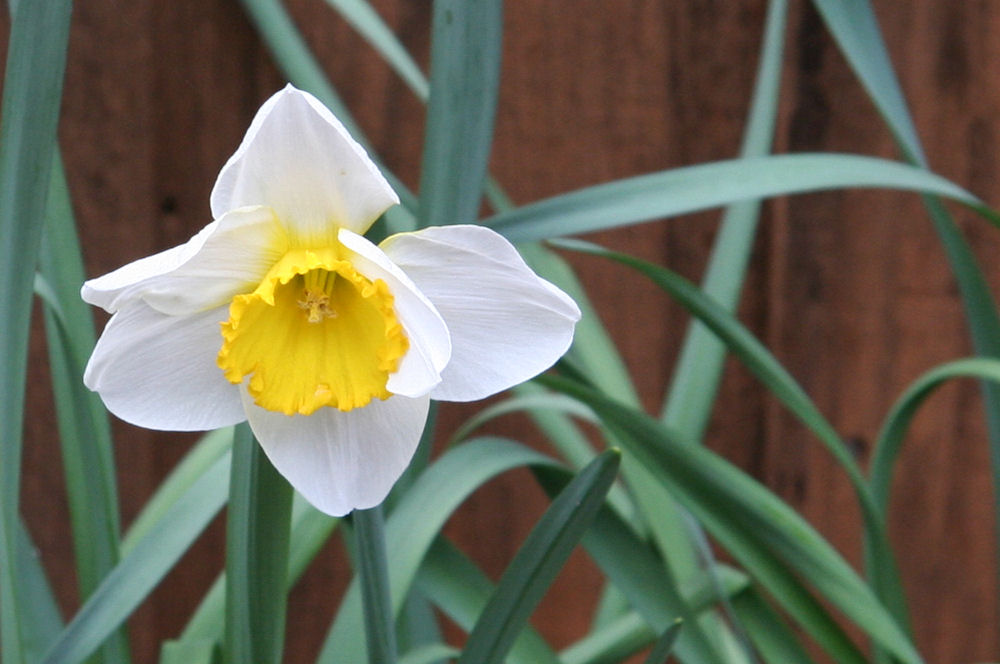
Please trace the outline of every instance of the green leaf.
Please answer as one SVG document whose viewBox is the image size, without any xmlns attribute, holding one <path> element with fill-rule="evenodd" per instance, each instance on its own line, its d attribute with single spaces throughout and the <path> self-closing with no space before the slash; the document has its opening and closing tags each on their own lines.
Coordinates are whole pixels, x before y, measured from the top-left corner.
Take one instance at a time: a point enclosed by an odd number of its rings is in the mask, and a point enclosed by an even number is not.
<svg viewBox="0 0 1000 664">
<path fill-rule="evenodd" d="M 217 460 L 230 453 L 233 441 L 233 427 L 228 427 L 204 434 L 159 485 L 151 498 L 147 500 L 140 513 L 132 522 L 121 544 L 122 554 L 127 555 L 163 517 L 170 510 L 172 506 Z"/>
<path fill-rule="evenodd" d="M 0 120 L 0 241 L 0 401 L 5 411 L 0 421 L 0 550 L 0 659 L 9 664 L 23 663 L 26 632 L 22 622 L 24 608 L 19 598 L 18 547 L 20 475 L 22 448 L 24 393 L 34 272 L 40 244 L 61 99 L 71 7 L 70 0 L 27 3 L 14 14 L 11 23 Z"/>
<path fill-rule="evenodd" d="M 567 355 L 578 362 L 595 382 L 599 381 L 606 393 L 629 403 L 639 404 L 639 398 L 619 352 L 603 325 L 586 292 L 569 264 L 561 256 L 538 243 L 526 243 L 518 247 L 526 261 L 539 275 L 556 285 L 576 301 L 581 310 L 582 316 L 575 329 L 573 343 Z"/>
<path fill-rule="evenodd" d="M 415 589 L 409 593 L 396 621 L 397 646 L 400 653 L 407 653 L 423 646 L 442 642 L 444 638 L 443 633 L 436 614 L 432 605 L 422 593 Z"/>
<path fill-rule="evenodd" d="M 445 536 L 438 536 L 428 551 L 415 580 L 422 593 L 446 615 L 465 631 L 470 631 L 495 590 L 495 586 L 475 563 L 459 550 Z M 529 624 L 516 639 L 508 657 L 510 664 L 560 664 L 561 661 L 538 633 Z"/>
<path fill-rule="evenodd" d="M 655 635 L 643 618 L 636 611 L 628 611 L 597 629 L 593 629 L 585 636 L 559 653 L 559 657 L 563 664 L 618 664 L 649 646 L 655 640 Z"/>
<path fill-rule="evenodd" d="M 558 495 L 525 540 L 500 580 L 494 593 L 468 637 L 459 664 L 485 664 L 502 662 L 518 634 L 596 515 L 617 473 L 620 460 L 620 451 L 612 449 L 604 452 L 579 473 Z"/>
<path fill-rule="evenodd" d="M 656 642 L 645 661 L 645 664 L 664 664 L 671 653 L 678 636 L 683 625 L 683 621 L 678 619 L 667 628 Z"/>
<path fill-rule="evenodd" d="M 460 651 L 453 647 L 440 643 L 421 646 L 410 651 L 400 658 L 399 664 L 431 664 L 439 661 L 456 657 Z"/>
<path fill-rule="evenodd" d="M 419 99 L 426 100 L 429 93 L 429 84 L 419 68 L 392 31 L 366 0 L 326 0 L 328 4 L 335 8 L 379 53 L 410 88 Z"/>
<path fill-rule="evenodd" d="M 19 521 L 18 534 L 18 565 L 20 586 L 18 590 L 18 596 L 24 602 L 25 612 L 23 646 L 26 660 L 30 662 L 38 661 L 46 648 L 57 637 L 63 626 L 61 615 L 37 550 L 23 522 Z"/>
<path fill-rule="evenodd" d="M 804 391 L 765 347 L 728 312 L 708 298 L 692 284 L 669 270 L 619 253 L 611 252 L 592 244 L 575 241 L 560 241 L 560 246 L 610 258 L 639 271 L 670 294 L 683 306 L 711 329 L 744 364 L 800 421 L 813 431 L 845 472 L 854 489 L 863 518 L 872 576 L 880 597 L 898 617 L 903 595 L 895 560 L 887 536 L 884 516 L 875 504 L 869 486 L 853 458 L 834 429 L 818 410 Z"/>
<path fill-rule="evenodd" d="M 419 218 L 421 226 L 472 223 L 478 216 L 492 139 L 498 92 L 503 16 L 501 0 L 435 0 L 433 13 L 430 90 L 423 153 L 420 192 Z"/>
<path fill-rule="evenodd" d="M 287 589 L 291 588 L 300 578 L 308 565 L 316 556 L 340 520 L 318 511 L 297 494 L 293 494 L 293 500 Z M 184 630 L 180 640 L 185 646 L 199 642 L 220 643 L 224 637 L 226 584 L 224 572 L 216 580 L 195 611 Z"/>
<path fill-rule="evenodd" d="M 464 444 L 447 452 L 425 471 L 402 498 L 386 522 L 386 545 L 393 610 L 396 615 L 401 608 L 425 553 L 450 515 L 472 491 L 499 473 L 529 464 L 555 465 L 553 460 L 514 442 L 496 438 L 481 438 Z M 367 658 L 364 640 L 357 637 L 362 631 L 360 593 L 356 579 L 349 587 L 317 661 L 327 663 L 346 661 L 363 663 Z"/>
<path fill-rule="evenodd" d="M 222 660 L 221 652 L 216 642 L 211 640 L 203 640 L 199 641 L 166 641 L 161 648 L 160 664 L 221 664 Z"/>
<path fill-rule="evenodd" d="M 474 431 L 492 420 L 505 415 L 524 411 L 551 410 L 592 422 L 596 420 L 588 408 L 575 399 L 541 390 L 536 385 L 534 389 L 491 405 L 477 412 L 463 422 L 452 435 L 448 446 L 453 446 L 470 435 Z M 589 454 L 582 465 L 589 462 L 594 455 L 591 449 Z"/>
<path fill-rule="evenodd" d="M 814 0 L 813 4 L 822 16 L 827 26 L 837 41 L 847 61 L 854 70 L 880 113 L 885 119 L 908 160 L 921 165 L 927 165 L 900 86 L 894 72 L 874 13 L 868 0 Z"/>
<path fill-rule="evenodd" d="M 57 423 L 59 429 L 65 480 L 70 509 L 75 558 L 81 601 L 86 599 L 119 561 L 119 524 L 109 425 L 103 406 L 95 403 L 96 395 L 88 391 L 83 382 L 85 359 L 74 353 L 73 334 L 64 324 L 65 318 L 56 314 L 51 306 L 45 306 L 45 319 Z M 111 636 L 94 661 L 129 662 L 129 652 L 126 633 L 123 629 Z"/>
<path fill-rule="evenodd" d="M 281 664 L 283 651 L 292 492 L 290 485 L 274 468 L 255 439 L 247 423 L 238 424 L 234 434 L 227 519 L 225 661 L 234 664 L 248 662 Z"/>
<path fill-rule="evenodd" d="M 614 402 L 585 387 L 563 379 L 549 378 L 544 382 L 587 403 L 608 426 L 617 432 L 629 451 L 654 472 L 656 476 L 750 574 L 771 591 L 777 601 L 782 603 L 828 649 L 838 662 L 864 661 L 848 642 L 840 638 L 834 625 L 821 625 L 823 610 L 817 605 L 790 605 L 790 602 L 808 602 L 808 598 L 794 590 L 799 576 L 873 639 L 904 662 L 918 663 L 922 661 L 905 632 L 874 594 L 841 557 L 805 520 L 767 489 L 706 448 L 678 443 L 668 429 L 642 412 Z"/>
<path fill-rule="evenodd" d="M 696 165 L 602 184 L 540 201 L 487 219 L 484 223 L 514 242 L 545 239 L 609 229 L 644 221 L 690 213 L 736 202 L 814 191 L 855 187 L 900 189 L 936 194 L 964 204 L 999 224 L 1000 217 L 978 199 L 950 181 L 922 169 L 892 161 L 856 155 L 818 153 L 747 158 Z"/>
<path fill-rule="evenodd" d="M 94 327 L 90 309 L 79 296 L 80 285 L 85 278 L 69 193 L 61 160 L 56 153 L 52 167 L 45 224 L 39 257 L 40 279 L 49 285 L 50 292 L 44 310 L 50 367 L 69 506 L 80 595 L 85 599 L 118 561 L 120 526 L 110 426 L 106 412 L 98 396 L 84 386 L 83 377 L 88 355 L 94 344 Z M 123 632 L 110 646 L 107 654 L 110 661 L 127 661 L 127 647 Z"/>
<path fill-rule="evenodd" d="M 227 496 L 230 456 L 226 454 L 215 462 L 174 504 L 107 576 L 51 646 L 44 659 L 45 664 L 58 664 L 80 661 L 94 651 L 133 611 L 181 557 L 224 504 Z"/>
<path fill-rule="evenodd" d="M 725 356 L 725 347 L 701 322 L 695 320 L 689 325 L 664 402 L 661 418 L 666 425 L 677 430 L 685 440 L 698 441 L 702 439 L 717 392 Z M 760 201 L 744 201 L 731 205 L 726 209 L 706 267 L 701 290 L 727 310 L 734 311 L 739 300 L 759 221 Z M 787 0 L 772 0 L 768 6 L 762 49 L 753 96 L 744 133 L 741 157 L 745 158 L 765 155 L 770 152 L 776 119 L 782 67 L 783 44 L 787 10 Z"/>
<path fill-rule="evenodd" d="M 356 510 L 353 514 L 352 522 L 355 527 L 356 562 L 360 584 L 369 664 L 393 664 L 396 660 L 395 616 L 391 602 L 386 555 L 383 518 L 381 506 L 364 510 Z"/>
<path fill-rule="evenodd" d="M 695 619 L 697 610 L 683 594 L 670 568 L 651 545 L 639 539 L 629 526 L 608 508 L 599 511 L 589 532 L 584 535 L 583 546 L 605 575 L 628 600 L 630 604 L 655 631 L 663 630 L 679 616 L 687 620 L 690 628 L 681 635 L 677 655 L 682 661 L 701 662 L 725 662 Z M 543 474 L 536 471 L 536 475 L 548 493 L 556 488 L 554 473 Z"/>
<path fill-rule="evenodd" d="M 639 399 L 619 354 L 582 288 L 566 261 L 553 252 L 537 244 L 520 245 L 528 263 L 542 275 L 570 294 L 580 306 L 583 316 L 577 327 L 572 346 L 567 356 L 575 361 L 587 376 L 607 394 L 626 403 L 638 405 Z M 698 573 L 698 562 L 690 542 L 690 535 L 687 525 L 678 511 L 669 509 L 672 498 L 649 478 L 648 472 L 626 456 L 623 460 L 622 474 L 629 491 L 620 486 L 613 487 L 609 495 L 609 501 L 618 513 L 644 531 L 648 529 L 654 540 L 661 544 L 661 550 L 672 572 L 677 569 L 685 576 Z M 531 416 L 567 460 L 579 469 L 593 457 L 595 453 L 589 441 L 569 418 L 553 412 L 534 411 Z M 514 390 L 519 395 L 539 390 L 537 386 L 525 383 Z M 690 628 L 687 634 L 701 634 Z"/>
<path fill-rule="evenodd" d="M 894 136 L 902 152 L 911 163 L 926 167 L 927 161 L 925 157 L 879 30 L 877 20 L 870 3 L 866 0 L 843 2 L 832 0 L 814 0 L 815 5 Z M 924 202 L 957 280 L 976 353 L 981 356 L 1000 357 L 1000 316 L 989 286 L 976 258 L 955 222 L 939 199 L 924 195 Z M 983 391 L 991 454 L 991 471 L 994 487 L 1000 487 L 1000 386 L 984 382 Z M 998 549 L 1000 547 L 1000 491 L 994 491 L 993 516 Z M 905 602 L 893 593 L 887 599 L 901 621 L 907 621 Z M 988 211 L 979 210 L 982 215 L 996 224 L 995 216 Z"/>
<path fill-rule="evenodd" d="M 788 626 L 782 618 L 759 594 L 755 588 L 752 587 L 732 598 L 731 603 L 741 624 L 765 662 L 769 664 L 813 664 L 812 660 L 802 647 L 797 636 Z"/>
<path fill-rule="evenodd" d="M 921 376 L 909 386 L 892 407 L 883 424 L 874 448 L 870 472 L 870 480 L 876 504 L 884 515 L 888 508 L 893 470 L 911 421 L 927 398 L 941 385 L 956 378 L 975 378 L 1000 384 L 1000 360 L 989 358 L 971 358 L 954 361 L 935 367 Z"/>
<path fill-rule="evenodd" d="M 528 411 L 536 425 L 546 436 L 559 453 L 573 468 L 581 469 L 595 457 L 596 451 L 588 438 L 572 419 L 554 410 L 535 408 Z M 634 521 L 638 518 L 632 501 L 623 486 L 615 484 L 609 493 L 609 504 L 625 519 Z M 532 382 L 527 382 L 512 388 L 518 399 L 523 398 L 529 399 L 545 395 L 553 396 L 551 392 Z M 589 413 L 584 419 L 590 419 L 594 416 Z"/>
<path fill-rule="evenodd" d="M 84 270 L 70 197 L 61 158 L 56 150 L 53 160 L 36 284 L 43 281 L 49 292 L 42 296 L 51 378 L 70 516 L 80 601 L 88 597 L 119 560 L 120 523 L 110 424 L 106 411 L 99 397 L 84 386 L 83 377 L 88 356 L 94 345 L 94 323 L 90 308 L 79 296 L 80 285 L 84 280 Z M 130 660 L 126 631 L 120 628 L 91 661 L 123 663 Z"/>
</svg>

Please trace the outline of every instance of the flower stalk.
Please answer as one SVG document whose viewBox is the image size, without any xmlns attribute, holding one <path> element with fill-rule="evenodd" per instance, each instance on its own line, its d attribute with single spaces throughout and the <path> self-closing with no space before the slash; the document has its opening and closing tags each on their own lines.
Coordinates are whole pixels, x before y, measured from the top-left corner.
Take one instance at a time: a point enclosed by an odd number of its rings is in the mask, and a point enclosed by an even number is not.
<svg viewBox="0 0 1000 664">
<path fill-rule="evenodd" d="M 281 664 L 285 625 L 288 559 L 292 495 L 291 487 L 272 466 L 247 425 L 237 426 L 234 437 L 227 522 L 225 661 L 229 664 L 252 662 L 260 664 Z"/>
<path fill-rule="evenodd" d="M 357 568 L 361 583 L 362 603 L 369 664 L 395 664 L 397 657 L 394 614 L 392 608 L 384 532 L 384 519 L 381 505 L 368 509 L 356 510 L 353 515 L 357 553 Z"/>
</svg>

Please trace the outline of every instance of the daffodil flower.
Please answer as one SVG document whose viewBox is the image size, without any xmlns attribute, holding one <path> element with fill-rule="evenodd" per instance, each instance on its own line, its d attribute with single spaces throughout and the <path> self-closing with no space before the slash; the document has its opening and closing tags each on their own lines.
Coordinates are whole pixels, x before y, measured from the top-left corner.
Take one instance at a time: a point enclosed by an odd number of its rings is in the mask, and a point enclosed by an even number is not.
<svg viewBox="0 0 1000 664">
<path fill-rule="evenodd" d="M 488 228 L 470 225 L 437 227 L 391 236 L 377 246 L 362 236 L 377 218 L 399 200 L 377 168 L 331 112 L 312 96 L 289 86 L 264 103 L 235 154 L 224 165 L 211 195 L 212 222 L 185 244 L 136 261 L 83 285 L 82 298 L 113 314 L 97 344 L 85 372 L 85 382 L 117 417 L 139 426 L 164 430 L 207 430 L 247 421 L 274 466 L 313 505 L 332 516 L 379 504 L 411 460 L 425 423 L 430 399 L 471 402 L 525 381 L 549 367 L 568 349 L 580 311 L 567 295 L 532 272 L 509 242 Z"/>
</svg>

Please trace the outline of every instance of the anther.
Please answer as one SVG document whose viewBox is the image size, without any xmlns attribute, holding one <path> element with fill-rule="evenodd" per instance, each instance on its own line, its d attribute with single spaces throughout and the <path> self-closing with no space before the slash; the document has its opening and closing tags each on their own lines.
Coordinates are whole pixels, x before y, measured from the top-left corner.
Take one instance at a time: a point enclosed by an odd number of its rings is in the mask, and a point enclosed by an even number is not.
<svg viewBox="0 0 1000 664">
<path fill-rule="evenodd" d="M 302 309 L 307 312 L 307 320 L 311 323 L 318 323 L 327 318 L 331 318 L 336 317 L 337 313 L 329 307 L 329 297 L 323 292 L 316 292 L 309 289 L 304 289 L 303 294 L 303 299 L 298 300 L 297 305 Z"/>
</svg>

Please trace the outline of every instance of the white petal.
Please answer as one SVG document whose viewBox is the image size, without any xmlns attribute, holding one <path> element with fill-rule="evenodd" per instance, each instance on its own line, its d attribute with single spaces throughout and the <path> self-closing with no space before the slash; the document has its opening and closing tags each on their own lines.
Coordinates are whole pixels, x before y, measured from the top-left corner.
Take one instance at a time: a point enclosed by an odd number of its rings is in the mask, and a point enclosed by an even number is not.
<svg viewBox="0 0 1000 664">
<path fill-rule="evenodd" d="M 84 300 L 113 312 L 139 298 L 160 312 L 172 315 L 186 315 L 217 307 L 229 302 L 234 295 L 253 290 L 284 252 L 287 244 L 283 231 L 270 208 L 256 207 L 235 210 L 212 222 L 185 244 L 136 261 L 103 276 L 86 282 L 81 293 Z"/>
<path fill-rule="evenodd" d="M 81 291 L 81 297 L 90 304 L 99 306 L 112 313 L 118 310 L 123 304 L 136 298 L 141 286 L 150 280 L 175 270 L 199 250 L 207 239 L 216 229 L 218 222 L 211 222 L 186 243 L 134 261 L 100 277 L 85 282 Z"/>
<path fill-rule="evenodd" d="M 396 314 L 406 333 L 410 346 L 397 371 L 388 378 L 387 389 L 394 394 L 412 397 L 426 394 L 440 382 L 442 371 L 448 363 L 451 353 L 449 332 L 445 322 L 430 301 L 415 286 L 405 273 L 401 270 L 376 246 L 366 239 L 343 228 L 339 235 L 340 243 L 355 253 L 353 264 L 358 271 L 370 280 L 383 279 L 393 294 Z"/>
<path fill-rule="evenodd" d="M 298 492 L 319 510 L 334 516 L 341 516 L 355 509 L 369 508 L 380 504 L 409 463 L 418 444 L 427 416 L 430 399 L 426 396 L 414 399 L 394 395 L 385 401 L 375 400 L 365 407 L 345 412 L 326 407 L 308 416 L 289 416 L 257 407 L 243 389 L 243 397 L 250 426 L 271 462 Z"/>
<path fill-rule="evenodd" d="M 580 312 L 574 301 L 559 289 L 533 272 L 510 243 L 494 231 L 480 226 L 457 225 L 431 228 L 387 238 L 380 246 L 391 260 L 406 272 L 422 293 L 430 299 L 447 324 L 451 337 L 452 349 L 451 360 L 442 373 L 442 382 L 430 395 L 437 400 L 468 401 L 485 397 L 529 379 L 548 368 L 569 348 Z"/>
<path fill-rule="evenodd" d="M 84 382 L 91 389 L 99 393 L 107 408 L 118 417 L 130 423 L 150 429 L 184 431 L 208 430 L 231 425 L 246 419 L 237 387 L 226 381 L 215 362 L 221 343 L 219 322 L 229 316 L 225 307 L 189 316 L 168 316 L 154 310 L 141 301 L 134 301 L 113 316 L 99 339 L 85 371 Z"/>
<path fill-rule="evenodd" d="M 274 209 L 288 229 L 302 238 L 329 237 L 329 229 L 340 226 L 363 233 L 385 209 L 399 202 L 396 195 L 364 150 L 325 106 L 312 96 L 289 85 L 269 99 L 259 110 L 239 148 L 221 170 L 211 196 L 212 215 L 217 217 L 234 208 L 252 205 L 266 205 Z"/>
</svg>

